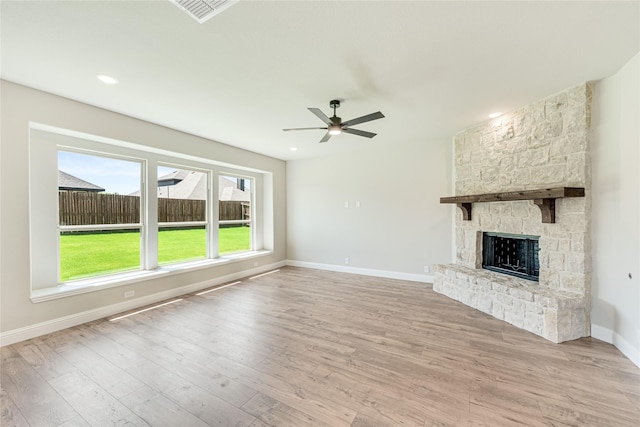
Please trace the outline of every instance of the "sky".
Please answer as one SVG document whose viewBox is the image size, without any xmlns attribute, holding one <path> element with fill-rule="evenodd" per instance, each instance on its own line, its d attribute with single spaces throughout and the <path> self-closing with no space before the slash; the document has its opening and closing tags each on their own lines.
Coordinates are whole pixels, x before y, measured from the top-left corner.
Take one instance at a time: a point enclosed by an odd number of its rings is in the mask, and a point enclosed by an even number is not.
<svg viewBox="0 0 640 427">
<path fill-rule="evenodd" d="M 137 162 L 65 151 L 58 150 L 58 169 L 69 174 L 105 189 L 105 193 L 115 193 L 123 195 L 127 195 L 139 191 L 140 187 L 141 163 Z M 158 166 L 158 177 L 163 176 L 176 170 L 176 168 Z M 249 182 L 246 182 L 246 188 L 249 188 Z"/>
<path fill-rule="evenodd" d="M 64 151 L 58 151 L 58 169 L 69 174 L 104 188 L 106 193 L 115 193 L 126 195 L 139 191 L 141 178 L 141 164 L 136 162 Z M 159 167 L 158 172 L 159 176 L 172 172 L 176 168 Z"/>
</svg>

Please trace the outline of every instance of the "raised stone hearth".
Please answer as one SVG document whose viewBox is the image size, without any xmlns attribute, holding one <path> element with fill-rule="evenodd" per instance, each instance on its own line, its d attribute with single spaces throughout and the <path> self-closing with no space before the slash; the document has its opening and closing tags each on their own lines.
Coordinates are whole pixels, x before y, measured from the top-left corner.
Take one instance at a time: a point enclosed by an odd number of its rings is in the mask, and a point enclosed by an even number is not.
<svg viewBox="0 0 640 427">
<path fill-rule="evenodd" d="M 472 219 L 464 221 L 461 209 L 456 209 L 456 264 L 435 267 L 434 290 L 507 322 L 555 342 L 561 342 L 590 335 L 590 284 L 591 280 L 590 203 L 591 178 L 589 154 L 591 85 L 583 84 L 457 134 L 455 138 L 455 196 L 534 190 L 557 187 L 584 187 L 584 197 L 561 198 L 555 201 L 555 222 L 541 222 L 541 210 L 530 200 L 474 202 Z M 539 236 L 539 283 L 482 269 L 482 232 L 489 232 Z"/>
<path fill-rule="evenodd" d="M 434 290 L 460 302 L 557 343 L 579 338 L 588 335 L 586 305 L 586 299 L 581 293 L 550 288 L 528 280 L 516 278 L 485 270 L 472 269 L 457 265 L 436 266 L 436 274 L 440 277 L 434 286 Z"/>
</svg>

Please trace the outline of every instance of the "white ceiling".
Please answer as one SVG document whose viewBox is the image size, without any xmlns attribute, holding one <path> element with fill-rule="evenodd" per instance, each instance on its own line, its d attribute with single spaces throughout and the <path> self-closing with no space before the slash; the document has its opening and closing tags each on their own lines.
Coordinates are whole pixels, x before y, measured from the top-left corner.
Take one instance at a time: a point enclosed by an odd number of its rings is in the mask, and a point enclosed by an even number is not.
<svg viewBox="0 0 640 427">
<path fill-rule="evenodd" d="M 489 112 L 510 110 L 585 81 L 611 76 L 640 50 L 640 1 L 507 2 L 460 1 L 242 1 L 201 25 L 167 0 L 151 1 L 1 1 L 1 76 L 5 79 L 256 152 L 287 160 L 364 149 L 373 144 L 394 146 L 451 137 L 456 132 L 487 119 Z M 335 97 L 344 101 L 337 114 L 346 120 L 381 110 L 386 118 L 353 127 L 379 133 L 373 140 L 344 134 L 318 145 L 324 130 L 283 132 L 282 128 L 323 126 L 306 107 L 318 107 L 330 116 L 329 101 Z M 115 87 L 102 84 L 94 77 L 103 72 L 121 80 Z"/>
</svg>

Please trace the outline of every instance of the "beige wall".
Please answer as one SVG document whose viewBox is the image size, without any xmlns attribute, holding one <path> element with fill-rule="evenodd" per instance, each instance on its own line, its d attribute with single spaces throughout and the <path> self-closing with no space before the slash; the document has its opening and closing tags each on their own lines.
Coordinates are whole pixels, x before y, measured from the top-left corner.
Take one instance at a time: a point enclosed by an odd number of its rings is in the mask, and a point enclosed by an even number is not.
<svg viewBox="0 0 640 427">
<path fill-rule="evenodd" d="M 592 336 L 614 343 L 624 353 L 640 367 L 640 165 L 640 54 L 636 54 L 617 74 L 598 82 L 594 91 L 592 160 L 593 180 L 592 219 L 593 262 L 592 303 Z"/>
<path fill-rule="evenodd" d="M 286 218 L 285 177 L 285 162 L 139 120 L 8 82 L 2 81 L 1 94 L 0 207 L 0 263 L 0 331 L 4 333 L 53 322 L 62 318 L 73 321 L 73 317 L 88 312 L 98 312 L 102 308 L 123 303 L 123 291 L 118 287 L 34 304 L 30 299 L 29 196 L 28 172 L 29 168 L 29 121 L 66 129 L 191 155 L 272 173 L 273 181 L 274 250 L 271 255 L 142 282 L 126 288 L 134 290 L 139 301 L 147 303 L 157 294 L 165 295 L 173 289 L 251 270 L 255 271 L 254 263 L 259 262 L 258 269 L 283 262 L 286 258 L 285 235 Z M 134 305 L 135 300 L 126 300 Z"/>
<path fill-rule="evenodd" d="M 351 272 L 427 281 L 431 281 L 431 272 L 425 274 L 424 267 L 451 261 L 452 207 L 439 203 L 439 198 L 452 194 L 451 167 L 452 143 L 448 137 L 438 141 L 417 141 L 401 144 L 367 141 L 366 149 L 337 155 L 305 160 L 287 162 L 288 246 L 288 259 L 300 265 Z"/>
</svg>

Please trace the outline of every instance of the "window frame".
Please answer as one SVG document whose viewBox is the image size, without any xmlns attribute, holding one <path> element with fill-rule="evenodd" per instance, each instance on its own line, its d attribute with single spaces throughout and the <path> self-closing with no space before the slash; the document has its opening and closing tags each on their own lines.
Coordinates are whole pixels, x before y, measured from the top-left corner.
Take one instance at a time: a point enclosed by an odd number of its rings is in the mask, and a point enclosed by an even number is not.
<svg viewBox="0 0 640 427">
<path fill-rule="evenodd" d="M 216 201 L 212 191 L 212 177 L 213 173 L 211 169 L 202 169 L 180 163 L 169 163 L 158 161 L 156 165 L 156 174 L 159 167 L 176 168 L 176 169 L 187 170 L 204 173 L 206 177 L 205 221 L 163 222 L 157 221 L 157 231 L 159 232 L 162 228 L 175 227 L 184 227 L 197 225 L 205 227 L 206 250 L 204 259 L 211 259 L 215 244 L 215 240 L 211 238 L 212 229 L 211 218 L 211 211 Z M 162 263 L 162 266 L 170 266 L 198 261 L 203 259 L 193 259 L 189 260 L 177 260 L 176 262 Z M 157 184 L 158 178 L 156 182 L 154 194 L 157 195 Z"/>
<path fill-rule="evenodd" d="M 145 252 L 146 248 L 143 244 L 142 239 L 146 231 L 145 214 L 145 206 L 143 201 L 146 190 L 144 183 L 144 177 L 146 173 L 146 161 L 142 159 L 119 155 L 91 152 L 86 150 L 75 148 L 69 148 L 57 145 L 56 153 L 56 165 L 58 165 L 58 153 L 61 151 L 106 158 L 116 160 L 120 160 L 138 163 L 140 167 L 139 185 L 140 189 L 140 215 L 138 223 L 108 224 L 65 225 L 60 225 L 59 212 L 59 203 L 56 204 L 57 226 L 58 230 L 57 255 L 57 274 L 58 284 L 71 283 L 81 280 L 86 280 L 89 278 L 78 279 L 67 281 L 62 281 L 60 263 L 61 256 L 60 249 L 60 238 L 63 231 L 70 231 L 115 230 L 138 230 L 140 234 L 139 267 L 119 272 L 100 274 L 90 277 L 95 278 L 141 270 L 145 269 Z"/>
<path fill-rule="evenodd" d="M 272 181 L 271 173 L 196 156 L 82 133 L 30 122 L 29 155 L 29 172 L 31 301 L 38 302 L 134 283 L 169 274 L 177 274 L 267 255 L 272 253 L 272 248 L 265 248 L 264 241 L 273 241 L 273 235 L 265 237 L 264 233 L 273 233 L 272 196 L 272 191 L 261 194 Z M 57 150 L 71 151 L 120 159 L 140 161 L 142 170 L 140 217 L 141 243 L 141 264 L 139 270 L 103 275 L 67 282 L 59 282 L 59 248 Z M 207 258 L 203 260 L 188 260 L 158 266 L 158 232 L 157 179 L 158 165 L 208 171 L 207 232 Z M 252 244 L 251 250 L 220 255 L 217 250 L 218 238 L 218 175 L 234 175 L 252 180 Z"/>
<path fill-rule="evenodd" d="M 221 221 L 218 217 L 216 227 L 219 234 L 220 224 L 249 224 L 250 232 L 250 247 L 249 251 L 255 251 L 255 239 L 256 235 L 255 230 L 255 225 L 253 211 L 255 204 L 255 192 L 254 188 L 256 184 L 256 180 L 249 176 L 239 174 L 236 172 L 221 171 L 215 176 L 214 181 L 219 185 L 220 177 L 229 177 L 239 179 L 250 180 L 250 206 L 251 212 L 249 221 L 243 220 L 234 220 L 226 221 L 228 220 Z M 232 256 L 235 254 L 240 254 L 244 252 L 232 252 L 230 253 L 225 253 L 224 256 Z M 219 197 L 216 197 L 216 212 L 219 212 Z M 215 194 L 219 194 L 218 190 Z M 217 256 L 220 256 L 219 252 Z"/>
</svg>

